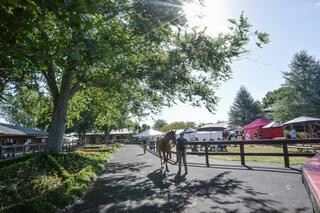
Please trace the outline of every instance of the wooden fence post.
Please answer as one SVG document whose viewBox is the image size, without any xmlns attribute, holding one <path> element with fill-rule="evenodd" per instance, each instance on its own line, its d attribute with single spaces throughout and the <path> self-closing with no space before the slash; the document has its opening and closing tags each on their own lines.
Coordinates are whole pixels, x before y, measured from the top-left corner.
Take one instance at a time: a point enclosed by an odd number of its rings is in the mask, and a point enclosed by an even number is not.
<svg viewBox="0 0 320 213">
<path fill-rule="evenodd" d="M 244 145 L 242 141 L 240 144 L 240 149 L 241 163 L 242 166 L 245 166 L 245 158 Z"/>
<path fill-rule="evenodd" d="M 209 162 L 208 148 L 208 143 L 206 143 L 205 146 L 205 150 L 206 164 L 207 167 L 210 167 Z"/>
<path fill-rule="evenodd" d="M 288 147 L 286 142 L 283 142 L 283 146 L 284 160 L 285 167 L 290 167 L 289 158 L 288 151 Z"/>
<path fill-rule="evenodd" d="M 14 147 L 12 156 L 14 159 L 16 151 L 16 147 Z"/>
</svg>

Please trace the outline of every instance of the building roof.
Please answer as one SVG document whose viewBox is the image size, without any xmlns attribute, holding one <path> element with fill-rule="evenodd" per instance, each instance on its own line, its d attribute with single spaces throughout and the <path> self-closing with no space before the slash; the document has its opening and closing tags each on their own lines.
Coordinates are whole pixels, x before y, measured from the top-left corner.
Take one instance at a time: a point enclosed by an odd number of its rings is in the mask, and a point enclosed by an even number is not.
<svg viewBox="0 0 320 213">
<path fill-rule="evenodd" d="M 284 125 L 296 124 L 315 122 L 320 122 L 320 118 L 315 118 L 303 116 L 301 116 L 299 117 L 284 123 Z"/>
<path fill-rule="evenodd" d="M 113 130 L 108 134 L 110 135 L 124 135 L 133 134 L 133 131 L 127 128 L 122 128 L 124 129 Z"/>
<path fill-rule="evenodd" d="M 257 119 L 254 121 L 244 126 L 243 128 L 249 129 L 251 128 L 262 127 L 270 123 L 271 121 L 265 118 L 260 118 L 258 119 Z"/>
<path fill-rule="evenodd" d="M 265 128 L 276 128 L 281 127 L 284 125 L 280 122 L 278 121 L 275 121 L 271 122 L 268 124 L 262 127 Z"/>
<path fill-rule="evenodd" d="M 216 124 L 210 123 L 205 125 L 197 129 L 197 131 L 222 131 L 228 127 L 228 124 L 224 122 L 220 123 L 214 123 Z"/>
<path fill-rule="evenodd" d="M 153 129 L 150 129 L 146 130 L 142 132 L 135 135 L 133 136 L 136 137 L 147 137 L 160 136 L 164 134 L 164 133 L 161 132 Z"/>
<path fill-rule="evenodd" d="M 0 123 L 0 134 L 11 136 L 34 136 L 39 137 L 48 136 L 48 133 L 46 132 L 35 129 L 27 128 L 17 125 L 6 124 L 4 123 Z"/>
</svg>

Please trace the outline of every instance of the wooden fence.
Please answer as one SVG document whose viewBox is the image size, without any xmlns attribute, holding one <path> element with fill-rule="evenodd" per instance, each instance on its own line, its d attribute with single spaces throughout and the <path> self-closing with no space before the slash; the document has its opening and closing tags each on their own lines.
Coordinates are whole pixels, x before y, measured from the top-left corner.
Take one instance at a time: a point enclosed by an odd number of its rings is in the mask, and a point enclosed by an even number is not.
<svg viewBox="0 0 320 213">
<path fill-rule="evenodd" d="M 24 155 L 27 153 L 36 152 L 43 152 L 46 148 L 46 143 L 38 143 L 34 144 L 30 144 L 8 145 L 4 145 L 0 146 L 0 158 L 11 157 L 13 157 L 14 158 L 18 153 Z M 62 149 L 64 151 L 71 151 L 76 149 L 77 148 L 81 147 L 81 143 L 74 141 L 76 142 L 68 142 L 63 144 Z"/>
<path fill-rule="evenodd" d="M 188 142 L 188 147 L 197 146 L 204 146 L 205 148 L 204 152 L 200 152 L 196 151 L 187 152 L 187 155 L 201 155 L 205 156 L 206 166 L 210 168 L 209 156 L 221 155 L 230 156 L 240 156 L 241 165 L 245 166 L 246 164 L 245 157 L 248 156 L 282 156 L 284 160 L 284 167 L 290 167 L 290 157 L 310 157 L 314 156 L 317 152 L 289 152 L 287 147 L 293 148 L 293 147 L 297 149 L 302 148 L 302 149 L 307 148 L 310 150 L 320 150 L 320 138 L 314 139 L 293 139 L 271 140 L 261 140 L 239 141 L 226 141 L 204 142 Z M 270 145 L 282 147 L 282 152 L 278 153 L 264 152 L 259 152 L 255 153 L 245 152 L 245 147 L 249 145 L 256 145 L 258 150 L 260 145 Z M 220 145 L 235 145 L 239 146 L 241 152 L 215 152 L 209 151 L 210 146 L 218 146 Z M 157 143 L 152 141 L 151 141 L 148 143 Z"/>
</svg>

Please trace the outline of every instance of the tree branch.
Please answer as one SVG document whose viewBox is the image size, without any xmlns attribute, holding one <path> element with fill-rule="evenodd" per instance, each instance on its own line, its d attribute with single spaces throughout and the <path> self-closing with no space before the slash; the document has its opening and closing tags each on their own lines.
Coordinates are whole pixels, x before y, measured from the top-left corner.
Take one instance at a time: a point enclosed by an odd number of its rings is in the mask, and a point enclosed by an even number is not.
<svg viewBox="0 0 320 213">
<path fill-rule="evenodd" d="M 73 86 L 72 86 L 70 90 L 69 97 L 72 98 L 75 94 L 77 92 L 81 89 L 81 85 L 80 82 L 75 83 Z"/>
<path fill-rule="evenodd" d="M 53 70 L 52 71 L 49 67 L 49 71 L 44 71 L 42 72 L 47 82 L 49 88 L 54 99 L 57 97 L 59 92 L 55 76 Z"/>
</svg>

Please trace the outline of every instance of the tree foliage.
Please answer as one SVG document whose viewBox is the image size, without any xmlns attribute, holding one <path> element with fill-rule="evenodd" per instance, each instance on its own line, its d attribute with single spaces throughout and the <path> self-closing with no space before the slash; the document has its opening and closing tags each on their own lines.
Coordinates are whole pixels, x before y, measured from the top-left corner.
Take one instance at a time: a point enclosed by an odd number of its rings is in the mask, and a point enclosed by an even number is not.
<svg viewBox="0 0 320 213">
<path fill-rule="evenodd" d="M 51 102 L 50 97 L 43 94 L 41 95 L 35 90 L 25 87 L 21 87 L 16 91 L 12 93 L 7 93 L 2 101 L 1 100 L 0 111 L 1 115 L 10 123 L 23 126 L 25 127 L 42 129 L 43 130 L 47 130 L 49 126 L 51 118 L 52 106 Z"/>
<path fill-rule="evenodd" d="M 278 89 L 267 94 L 267 96 L 263 99 L 263 103 L 273 108 L 273 113 L 271 113 L 272 118 L 275 119 L 285 121 L 301 116 L 320 117 L 320 62 L 314 57 L 310 55 L 305 51 L 301 51 L 294 56 L 289 66 L 290 70 L 284 73 L 285 83 Z M 268 98 L 269 102 L 266 101 Z"/>
<path fill-rule="evenodd" d="M 141 129 L 131 119 L 136 118 L 143 116 L 149 102 L 143 104 L 144 100 L 140 99 L 139 103 L 136 103 L 137 98 L 142 98 L 141 94 L 137 91 L 132 91 L 129 93 L 123 94 L 114 92 L 110 93 L 101 88 L 92 88 L 82 91 L 81 91 L 74 96 L 69 105 L 68 114 L 68 130 L 78 132 L 79 135 L 83 135 L 89 131 L 103 132 L 107 135 L 113 130 L 123 128 L 131 128 L 135 130 Z"/>
<path fill-rule="evenodd" d="M 150 127 L 150 126 L 146 124 L 142 124 L 141 126 L 141 130 L 139 131 L 144 131 L 151 128 Z"/>
<path fill-rule="evenodd" d="M 161 119 L 157 119 L 159 120 L 156 120 L 153 126 L 154 129 L 159 130 L 163 127 L 168 124 L 165 120 Z"/>
<path fill-rule="evenodd" d="M 188 122 L 178 121 L 180 122 L 176 122 L 170 123 L 164 126 L 160 129 L 160 131 L 165 132 L 167 132 L 171 130 L 185 129 L 188 128 L 196 128 L 196 124 L 193 122 Z"/>
<path fill-rule="evenodd" d="M 231 124 L 243 126 L 251 122 L 261 116 L 262 114 L 259 102 L 254 100 L 250 93 L 249 93 L 245 87 L 241 87 L 236 96 L 232 106 L 230 107 L 229 116 L 229 121 Z"/>
<path fill-rule="evenodd" d="M 142 105 L 149 105 L 154 110 L 161 105 L 171 103 L 178 99 L 183 102 L 188 101 L 197 106 L 205 105 L 210 111 L 214 110 L 217 100 L 214 92 L 220 81 L 229 79 L 231 74 L 231 61 L 245 53 L 251 35 L 256 35 L 258 46 L 269 41 L 265 33 L 253 33 L 246 17 L 242 14 L 238 20 L 231 20 L 230 33 L 220 34 L 214 38 L 207 36 L 205 32 L 187 29 L 185 23 L 185 19 L 181 14 L 181 1 L 175 0 L 152 1 L 128 0 L 113 1 L 109 0 L 59 1 L 52 0 L 42 1 L 29 0 L 25 1 L 20 0 L 12 1 L 7 0 L 2 3 L 1 12 L 0 34 L 1 42 L 1 69 L 13 76 L 26 76 L 25 81 L 29 81 L 50 93 L 53 107 L 47 149 L 51 152 L 59 152 L 67 118 L 67 112 L 70 101 L 79 91 L 94 87 L 104 88 L 107 93 L 126 94 L 136 90 L 138 94 L 129 100 L 138 105 L 137 110 Z M 97 116 L 98 120 L 105 120 Z"/>
</svg>

